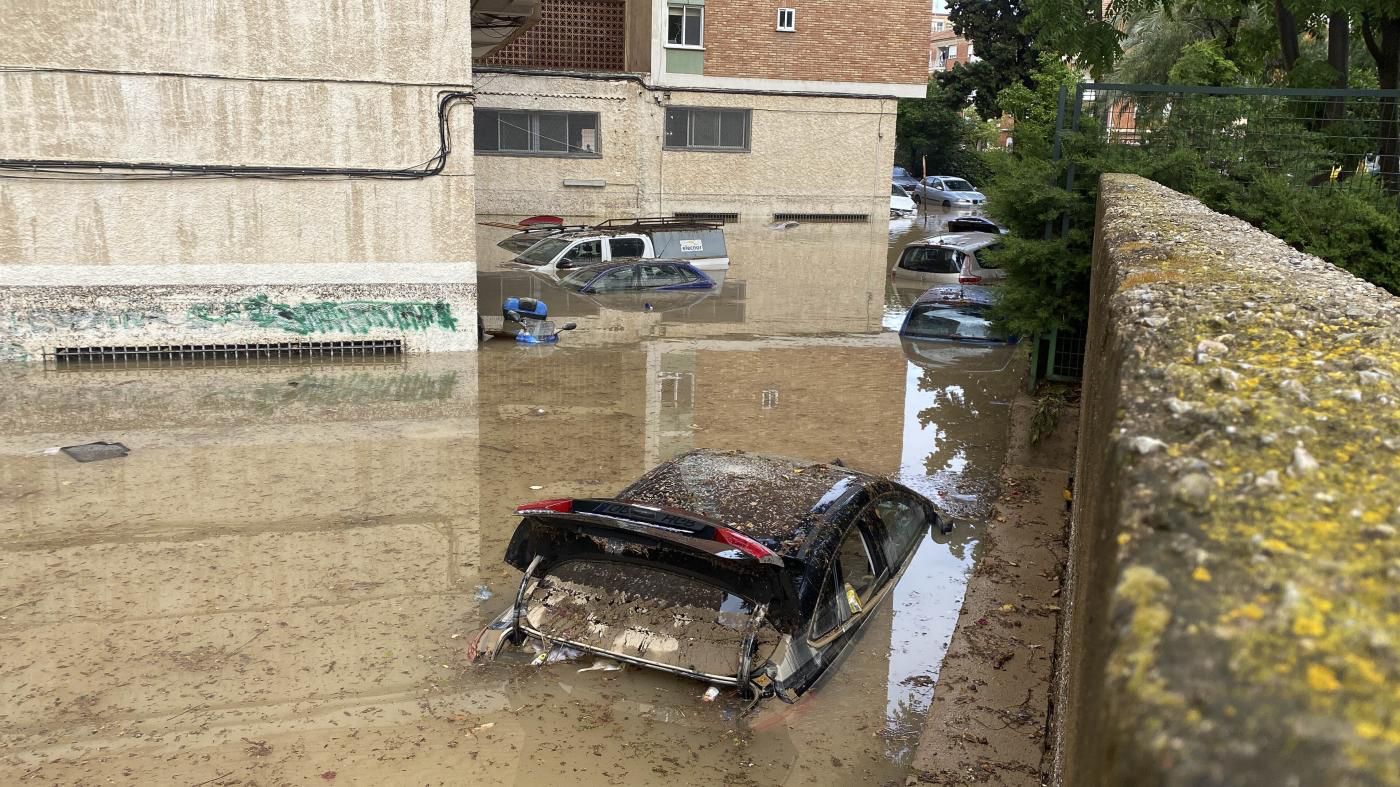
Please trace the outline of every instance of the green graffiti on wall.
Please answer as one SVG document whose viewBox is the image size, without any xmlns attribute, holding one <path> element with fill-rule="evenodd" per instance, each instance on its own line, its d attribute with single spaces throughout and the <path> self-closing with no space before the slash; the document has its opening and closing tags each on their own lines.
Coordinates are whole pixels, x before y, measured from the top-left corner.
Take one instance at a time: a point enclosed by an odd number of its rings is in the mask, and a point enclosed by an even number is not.
<svg viewBox="0 0 1400 787">
<path fill-rule="evenodd" d="M 457 323 L 451 312 L 450 305 L 444 302 L 385 301 L 347 301 L 307 302 L 294 305 L 271 302 L 267 296 L 260 295 L 237 302 L 221 304 L 196 304 L 188 309 L 188 319 L 222 325 L 245 322 L 267 329 L 277 329 L 301 335 L 316 333 L 342 333 L 365 334 L 375 327 L 422 332 L 435 327 L 455 332 Z"/>
</svg>

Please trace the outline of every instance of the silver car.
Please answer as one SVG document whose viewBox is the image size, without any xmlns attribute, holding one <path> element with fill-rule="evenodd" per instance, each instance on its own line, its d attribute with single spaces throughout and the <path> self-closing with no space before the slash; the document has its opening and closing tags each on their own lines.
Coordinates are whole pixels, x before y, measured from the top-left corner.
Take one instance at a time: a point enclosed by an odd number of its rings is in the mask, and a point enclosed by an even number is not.
<svg viewBox="0 0 1400 787">
<path fill-rule="evenodd" d="M 916 202 L 926 202 L 933 205 L 941 205 L 946 208 L 982 206 L 986 200 L 985 195 L 977 190 L 965 179 L 949 176 L 928 176 L 917 185 L 912 196 Z"/>
</svg>

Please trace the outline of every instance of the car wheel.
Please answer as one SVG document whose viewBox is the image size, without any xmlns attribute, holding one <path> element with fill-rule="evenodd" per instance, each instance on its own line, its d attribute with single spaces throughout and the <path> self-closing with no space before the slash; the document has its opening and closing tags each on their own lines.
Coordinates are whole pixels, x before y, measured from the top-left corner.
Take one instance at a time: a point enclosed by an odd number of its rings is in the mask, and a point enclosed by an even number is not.
<svg viewBox="0 0 1400 787">
<path fill-rule="evenodd" d="M 917 204 L 921 202 L 921 196 L 917 193 L 911 194 L 911 199 Z"/>
<path fill-rule="evenodd" d="M 951 208 L 952 204 L 949 200 L 944 200 L 942 204 L 942 205 L 945 209 L 950 208 Z"/>
</svg>

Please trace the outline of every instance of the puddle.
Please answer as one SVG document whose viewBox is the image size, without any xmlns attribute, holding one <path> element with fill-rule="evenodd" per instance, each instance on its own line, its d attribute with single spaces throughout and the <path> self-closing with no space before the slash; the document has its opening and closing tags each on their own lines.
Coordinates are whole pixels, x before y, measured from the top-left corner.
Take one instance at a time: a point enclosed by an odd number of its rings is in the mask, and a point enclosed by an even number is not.
<svg viewBox="0 0 1400 787">
<path fill-rule="evenodd" d="M 805 226 L 778 232 L 761 225 L 727 228 L 733 264 L 721 298 L 672 310 L 628 311 L 580 305 L 580 329 L 548 349 L 489 342 L 478 353 L 339 364 L 284 364 L 49 372 L 10 366 L 0 373 L 0 545 L 6 570 L 0 574 L 0 781 L 327 784 L 419 783 L 736 784 L 902 783 L 957 613 L 1005 444 L 1006 405 L 1020 373 L 1004 352 L 959 353 L 905 346 L 885 327 L 901 294 L 889 285 L 890 243 L 930 229 L 884 226 Z M 704 703 L 704 685 L 639 669 L 579 671 L 593 660 L 542 665 L 465 664 L 466 638 L 513 599 L 518 575 L 502 563 L 515 505 L 535 498 L 610 495 L 659 462 L 694 447 L 731 448 L 826 460 L 897 476 L 937 501 L 958 523 L 951 536 L 925 542 L 892 596 L 829 677 L 795 707 L 773 702 L 741 723 L 731 694 Z M 54 462 L 41 451 L 96 435 L 141 448 L 119 462 Z"/>
</svg>

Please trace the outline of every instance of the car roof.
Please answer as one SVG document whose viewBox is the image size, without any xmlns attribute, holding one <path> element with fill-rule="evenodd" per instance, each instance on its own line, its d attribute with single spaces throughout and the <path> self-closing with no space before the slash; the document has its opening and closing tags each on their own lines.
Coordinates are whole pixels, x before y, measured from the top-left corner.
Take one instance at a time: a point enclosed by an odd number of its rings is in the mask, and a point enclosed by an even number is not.
<svg viewBox="0 0 1400 787">
<path fill-rule="evenodd" d="M 973 231 L 968 232 L 950 233 L 927 238 L 909 245 L 934 246 L 942 246 L 967 251 L 974 251 L 1004 240 L 999 233 L 979 232 Z"/>
<path fill-rule="evenodd" d="M 981 306 L 990 306 L 996 304 L 996 293 L 992 288 L 978 285 L 937 285 L 926 290 L 915 302 L 914 306 L 929 303 L 963 303 Z"/>
<path fill-rule="evenodd" d="M 769 544 L 781 556 L 796 556 L 813 528 L 834 525 L 827 515 L 829 506 L 849 492 L 886 481 L 879 477 L 838 465 L 743 452 L 704 449 L 688 452 L 654 469 L 619 493 L 617 499 L 680 510 L 695 514 Z"/>
<path fill-rule="evenodd" d="M 948 175 L 929 175 L 928 177 L 932 178 L 947 179 L 951 179 L 968 180 L 960 176 Z"/>
<path fill-rule="evenodd" d="M 678 265 L 688 269 L 693 267 L 687 260 L 674 258 L 624 257 L 616 257 L 608 261 L 597 263 L 579 268 L 578 270 L 591 270 L 598 273 L 617 268 L 626 267 L 642 263 Z"/>
</svg>

